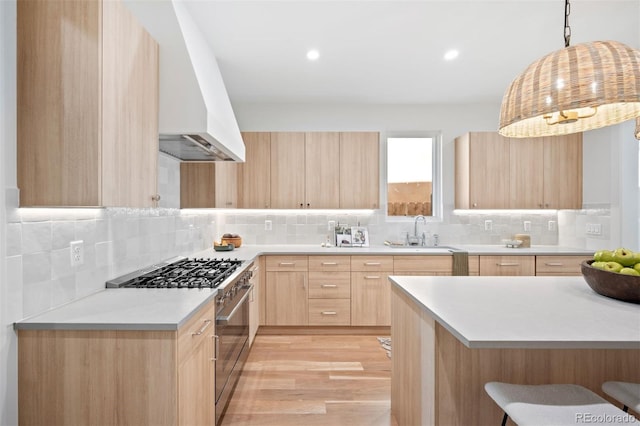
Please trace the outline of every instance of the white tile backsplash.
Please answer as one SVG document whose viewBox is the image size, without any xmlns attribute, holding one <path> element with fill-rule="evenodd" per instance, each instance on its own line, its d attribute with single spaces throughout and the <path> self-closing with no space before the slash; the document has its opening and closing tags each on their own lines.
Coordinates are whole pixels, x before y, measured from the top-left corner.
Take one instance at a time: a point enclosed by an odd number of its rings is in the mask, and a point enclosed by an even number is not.
<svg viewBox="0 0 640 426">
<path fill-rule="evenodd" d="M 22 230 L 22 250 L 23 254 L 27 254 L 48 251 L 52 250 L 52 228 L 50 220 L 43 222 L 29 222 L 23 223 Z"/>
</svg>

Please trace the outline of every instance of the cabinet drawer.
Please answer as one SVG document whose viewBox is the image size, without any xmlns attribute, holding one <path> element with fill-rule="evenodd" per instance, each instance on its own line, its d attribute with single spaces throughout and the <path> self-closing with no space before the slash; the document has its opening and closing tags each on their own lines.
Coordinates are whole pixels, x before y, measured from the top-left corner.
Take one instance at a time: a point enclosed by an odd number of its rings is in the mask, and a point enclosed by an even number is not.
<svg viewBox="0 0 640 426">
<path fill-rule="evenodd" d="M 393 271 L 393 256 L 351 256 L 351 271 Z"/>
<path fill-rule="evenodd" d="M 516 255 L 514 256 L 480 256 L 480 275 L 485 276 L 535 276 L 535 256 L 521 255 Z"/>
<path fill-rule="evenodd" d="M 351 325 L 350 299 L 313 299 L 309 301 L 309 325 Z"/>
<path fill-rule="evenodd" d="M 581 264 L 583 261 L 592 259 L 592 256 L 536 256 L 536 275 L 581 275 Z"/>
<path fill-rule="evenodd" d="M 308 271 L 308 256 L 266 256 L 266 271 Z"/>
<path fill-rule="evenodd" d="M 178 330 L 178 363 L 180 364 L 201 344 L 207 339 L 212 339 L 215 334 L 215 305 L 212 301 L 200 310 L 182 326 Z"/>
<path fill-rule="evenodd" d="M 350 272 L 317 272 L 313 271 L 309 273 L 309 298 L 350 298 L 351 289 L 350 286 L 351 279 Z"/>
<path fill-rule="evenodd" d="M 309 271 L 330 271 L 349 272 L 351 267 L 350 260 L 350 256 L 309 256 L 308 263 Z"/>
<path fill-rule="evenodd" d="M 441 256 L 393 256 L 393 264 L 394 272 L 424 272 L 436 274 L 437 273 L 452 273 L 452 256 L 448 255 Z"/>
</svg>

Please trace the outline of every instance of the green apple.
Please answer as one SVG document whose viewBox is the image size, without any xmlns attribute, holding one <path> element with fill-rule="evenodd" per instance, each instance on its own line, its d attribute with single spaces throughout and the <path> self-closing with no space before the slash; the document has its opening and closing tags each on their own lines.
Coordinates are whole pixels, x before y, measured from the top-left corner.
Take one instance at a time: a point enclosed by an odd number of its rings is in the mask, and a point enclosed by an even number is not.
<svg viewBox="0 0 640 426">
<path fill-rule="evenodd" d="M 619 263 L 614 261 L 609 261 L 611 262 L 606 262 L 604 266 L 604 270 L 611 272 L 616 272 L 616 273 L 623 269 L 623 265 Z"/>
<path fill-rule="evenodd" d="M 606 262 L 600 261 L 596 261 L 592 263 L 591 264 L 590 266 L 597 269 L 601 269 L 604 270 L 605 268 Z"/>
<path fill-rule="evenodd" d="M 610 250 L 600 250 L 594 253 L 594 259 L 595 261 L 606 262 L 613 261 L 613 252 Z"/>
<path fill-rule="evenodd" d="M 634 269 L 640 273 L 640 262 L 639 262 L 634 265 Z"/>
<path fill-rule="evenodd" d="M 613 253 L 613 261 L 618 263 L 624 266 L 633 266 L 635 263 L 635 253 L 629 249 L 623 248 L 617 248 Z"/>
<path fill-rule="evenodd" d="M 627 275 L 636 276 L 640 276 L 640 272 L 639 272 L 633 268 L 629 267 L 623 267 L 619 272 L 620 274 Z"/>
</svg>

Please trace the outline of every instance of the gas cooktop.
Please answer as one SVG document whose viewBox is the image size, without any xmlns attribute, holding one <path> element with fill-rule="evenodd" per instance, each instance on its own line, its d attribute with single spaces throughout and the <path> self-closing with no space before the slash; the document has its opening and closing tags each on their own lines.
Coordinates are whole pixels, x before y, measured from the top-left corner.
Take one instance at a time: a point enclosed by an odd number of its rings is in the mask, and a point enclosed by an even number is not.
<svg viewBox="0 0 640 426">
<path fill-rule="evenodd" d="M 244 261 L 236 259 L 199 259 L 178 258 L 165 262 L 107 281 L 106 286 L 108 288 L 216 288 L 231 275 Z"/>
</svg>

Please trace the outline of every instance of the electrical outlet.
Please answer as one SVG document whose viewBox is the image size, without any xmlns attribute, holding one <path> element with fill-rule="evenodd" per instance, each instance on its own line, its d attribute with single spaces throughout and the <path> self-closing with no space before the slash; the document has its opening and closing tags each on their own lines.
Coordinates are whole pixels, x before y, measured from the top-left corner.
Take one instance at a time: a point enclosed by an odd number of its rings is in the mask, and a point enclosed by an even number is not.
<svg viewBox="0 0 640 426">
<path fill-rule="evenodd" d="M 485 220 L 484 225 L 485 231 L 491 231 L 492 229 L 492 220 Z"/>
<path fill-rule="evenodd" d="M 586 234 L 589 235 L 601 235 L 602 233 L 602 228 L 601 224 L 587 223 L 586 226 Z"/>
<path fill-rule="evenodd" d="M 556 221 L 550 220 L 548 222 L 548 231 L 555 231 L 557 226 L 557 225 Z"/>
<path fill-rule="evenodd" d="M 328 231 L 333 231 L 335 229 L 336 223 L 334 220 L 329 220 L 328 223 Z"/>
<path fill-rule="evenodd" d="M 531 222 L 529 221 L 524 221 L 523 223 L 523 227 L 525 232 L 530 232 L 531 230 Z"/>
<path fill-rule="evenodd" d="M 81 265 L 84 263 L 84 253 L 83 240 L 74 241 L 70 242 L 70 246 L 71 260 L 70 258 L 71 266 L 73 267 Z"/>
<path fill-rule="evenodd" d="M 270 220 L 265 220 L 265 230 L 267 231 L 271 231 L 272 229 L 272 221 Z"/>
</svg>

